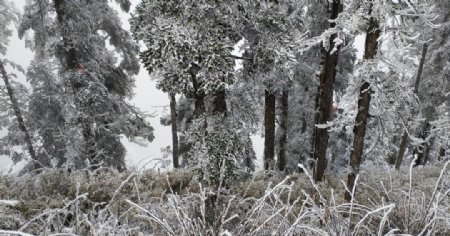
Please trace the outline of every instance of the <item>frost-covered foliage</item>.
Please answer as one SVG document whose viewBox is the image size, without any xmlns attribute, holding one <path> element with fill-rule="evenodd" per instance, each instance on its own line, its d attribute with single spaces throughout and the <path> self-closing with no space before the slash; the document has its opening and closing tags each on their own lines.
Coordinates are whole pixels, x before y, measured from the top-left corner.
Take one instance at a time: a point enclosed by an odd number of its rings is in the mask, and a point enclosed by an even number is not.
<svg viewBox="0 0 450 236">
<path fill-rule="evenodd" d="M 17 76 L 15 73 L 9 73 L 9 66 L 16 71 L 23 73 L 24 71 L 21 66 L 5 58 L 6 50 L 9 42 L 9 38 L 12 34 L 11 26 L 17 26 L 20 17 L 19 12 L 15 7 L 13 2 L 5 1 L 0 1 L 0 75 L 2 82 L 0 89 L 0 108 L 1 106 L 0 123 L 5 133 L 1 135 L 0 142 L 0 155 L 4 155 L 10 157 L 15 163 L 25 157 L 31 159 L 35 165 L 39 161 L 36 157 L 31 136 L 28 130 L 28 120 L 24 118 L 24 112 L 27 108 L 28 96 L 28 91 L 26 87 L 16 80 Z"/>
<path fill-rule="evenodd" d="M 420 39 L 421 31 L 412 25 L 422 28 L 434 28 L 437 21 L 434 13 L 429 9 L 434 9 L 434 3 L 425 1 L 344 1 L 344 12 L 336 19 L 336 28 L 327 31 L 314 40 L 317 40 L 333 32 L 338 31 L 340 42 L 347 37 L 354 37 L 360 34 L 365 34 L 369 23 L 370 19 L 376 20 L 380 26 L 382 36 L 378 40 L 380 46 L 375 59 L 359 61 L 355 65 L 354 74 L 345 76 L 349 82 L 336 93 L 338 100 L 339 112 L 329 126 L 333 136 L 332 139 L 337 140 L 337 145 L 332 144 L 332 149 L 341 155 L 349 151 L 348 140 L 353 138 L 352 130 L 355 125 L 355 117 L 357 112 L 356 101 L 361 85 L 365 82 L 370 83 L 371 96 L 370 111 L 365 142 L 364 159 L 381 163 L 385 161 L 381 157 L 392 162 L 397 154 L 401 136 L 405 127 L 410 130 L 408 135 L 414 140 L 416 135 L 411 121 L 417 119 L 416 115 L 421 106 L 413 92 L 422 46 L 425 41 Z M 338 162 L 336 167 L 342 167 L 342 157 Z M 331 161 L 336 161 L 332 156 Z M 348 59 L 348 55 L 343 58 Z"/>
<path fill-rule="evenodd" d="M 161 79 L 157 85 L 164 91 L 178 93 L 199 93 L 208 94 L 234 81 L 234 76 L 233 72 L 234 62 L 230 56 L 234 42 L 228 37 L 229 27 L 224 19 L 227 15 L 225 4 L 220 2 L 214 3 L 210 2 L 184 1 L 144 1 L 136 7 L 135 16 L 131 19 L 132 31 L 136 39 L 143 41 L 147 48 L 141 55 L 144 64 L 150 73 L 156 72 L 161 74 Z M 199 85 L 196 89 L 195 82 Z"/>
<path fill-rule="evenodd" d="M 242 1 L 241 10 L 247 14 L 239 15 L 239 25 L 241 34 L 246 40 L 244 46 L 248 47 L 244 53 L 251 59 L 250 62 L 245 62 L 249 66 L 244 66 L 246 75 L 246 79 L 253 79 L 257 80 L 259 84 L 264 84 L 271 92 L 281 91 L 283 87 L 287 87 L 290 80 L 292 80 L 295 66 L 298 66 L 296 58 L 295 59 L 298 46 L 296 43 L 300 36 L 300 32 L 305 31 L 303 27 L 302 10 L 306 6 L 300 1 L 286 1 L 278 3 L 277 1 Z"/>
<path fill-rule="evenodd" d="M 35 51 L 35 58 L 28 69 L 27 76 L 33 89 L 30 99 L 30 115 L 33 122 L 33 129 L 36 133 L 41 144 L 39 154 L 52 162 L 49 166 L 58 167 L 66 166 L 77 169 L 92 165 L 112 166 L 122 170 L 125 168 L 124 163 L 125 150 L 120 141 L 121 133 L 131 139 L 140 135 L 151 141 L 153 137 L 153 129 L 136 108 L 127 103 L 125 99 L 132 96 L 133 76 L 139 72 L 139 63 L 137 58 L 138 46 L 133 42 L 129 33 L 122 28 L 118 14 L 108 5 L 108 1 L 95 1 L 91 2 L 35 0 L 27 3 L 18 34 L 23 37 L 27 30 L 33 30 L 34 39 L 28 43 L 30 48 Z M 130 5 L 129 1 L 118 1 L 123 9 L 129 10 Z M 113 48 L 109 50 L 107 43 Z"/>
<path fill-rule="evenodd" d="M 143 41 L 147 49 L 140 54 L 144 65 L 151 74 L 157 77 L 157 87 L 170 94 L 183 94 L 181 102 L 186 110 L 181 110 L 181 119 L 179 123 L 182 142 L 183 163 L 189 163 L 196 168 L 198 163 L 210 165 L 208 174 L 202 176 L 204 181 L 217 183 L 220 172 L 220 163 L 226 163 L 227 174 L 223 178 L 235 178 L 243 158 L 249 160 L 243 153 L 252 153 L 244 149 L 249 149 L 249 136 L 246 130 L 236 130 L 236 125 L 240 127 L 242 123 L 237 116 L 228 116 L 229 109 L 227 105 L 229 86 L 235 82 L 234 68 L 235 64 L 232 53 L 233 45 L 240 39 L 232 20 L 233 10 L 237 5 L 222 1 L 213 2 L 203 1 L 144 1 L 136 7 L 135 14 L 130 21 L 135 39 Z M 224 146 L 227 137 L 233 137 L 230 145 Z M 188 109 L 194 109 L 193 114 Z M 215 141 L 222 143 L 218 145 Z"/>
<path fill-rule="evenodd" d="M 47 171 L 35 176 L 10 177 L 4 176 L 0 179 L 0 233 L 11 232 L 40 235 L 61 233 L 83 235 L 252 235 L 374 235 L 448 235 L 450 215 L 448 162 L 431 165 L 403 172 L 395 172 L 393 168 L 367 165 L 363 166 L 354 191 L 356 198 L 351 202 L 345 202 L 343 196 L 345 191 L 339 178 L 326 178 L 324 183 L 314 184 L 309 174 L 295 174 L 285 177 L 275 173 L 256 173 L 252 180 L 236 182 L 220 191 L 202 187 L 188 171 L 171 172 L 161 175 L 151 171 L 119 173 L 113 170 L 104 169 L 88 174 L 82 171 L 71 173 L 56 171 Z"/>
<path fill-rule="evenodd" d="M 420 129 L 425 132 L 424 139 L 420 141 L 425 146 L 424 150 L 427 154 L 434 149 L 441 149 L 441 154 L 436 155 L 444 156 L 445 152 L 449 153 L 450 147 L 450 128 L 449 124 L 450 102 L 450 63 L 450 55 L 449 51 L 450 47 L 450 2 L 446 1 L 435 1 L 433 8 L 429 9 L 431 13 L 435 17 L 430 24 L 435 23 L 427 27 L 416 26 L 421 34 L 422 41 L 429 41 L 429 53 L 425 63 L 423 81 L 419 90 L 419 97 L 421 108 L 421 117 L 426 121 L 422 121 Z"/>
<path fill-rule="evenodd" d="M 9 38 L 12 34 L 12 31 L 10 27 L 12 23 L 17 23 L 19 16 L 19 15 L 18 11 L 14 8 L 13 3 L 12 1 L 5 0 L 1 0 L 0 3 L 0 13 L 1 11 L 0 18 L 0 54 L 3 55 L 6 53 L 7 47 L 8 46 Z"/>
<path fill-rule="evenodd" d="M 251 164 L 252 162 L 246 159 L 253 156 L 247 149 L 249 140 L 245 141 L 245 133 L 241 127 L 232 124 L 233 120 L 227 118 L 213 117 L 207 120 L 208 124 L 206 130 L 201 127 L 205 125 L 205 122 L 194 123 L 192 128 L 198 132 L 190 132 L 190 142 L 192 146 L 188 160 L 189 164 L 198 175 L 199 180 L 209 186 L 229 186 L 244 177 L 244 166 L 250 169 L 254 168 Z"/>
</svg>

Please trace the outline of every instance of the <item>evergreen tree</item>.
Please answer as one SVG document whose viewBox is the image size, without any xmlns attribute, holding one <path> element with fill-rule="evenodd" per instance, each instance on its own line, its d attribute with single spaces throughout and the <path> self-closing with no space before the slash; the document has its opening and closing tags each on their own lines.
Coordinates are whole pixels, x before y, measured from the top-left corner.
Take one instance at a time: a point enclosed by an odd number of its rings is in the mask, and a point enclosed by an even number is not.
<svg viewBox="0 0 450 236">
<path fill-rule="evenodd" d="M 1 123 L 8 128 L 8 134 L 1 139 L 1 144 L 0 154 L 11 156 L 14 162 L 20 161 L 23 157 L 22 153 L 14 151 L 14 146 L 23 145 L 26 149 L 29 156 L 31 165 L 36 169 L 39 168 L 46 167 L 46 163 L 39 159 L 36 153 L 32 134 L 29 129 L 28 124 L 25 119 L 23 110 L 27 106 L 22 95 L 26 94 L 26 90 L 22 84 L 11 81 L 11 77 L 15 74 L 7 74 L 6 65 L 10 65 L 23 73 L 23 69 L 19 66 L 3 58 L 0 58 L 0 75 L 5 86 L 2 89 L 2 94 L 7 95 L 7 99 L 5 96 L 1 96 L 3 110 L 2 121 Z M 18 13 L 15 9 L 12 2 L 7 2 L 2 0 L 0 3 L 0 55 L 4 56 L 6 53 L 6 49 L 12 32 L 9 28 L 12 23 L 17 24 L 19 17 Z"/>
<path fill-rule="evenodd" d="M 264 1 L 260 2 L 250 1 L 243 1 L 240 7 L 239 24 L 240 29 L 248 47 L 245 52 L 244 74 L 246 81 L 253 80 L 257 82 L 260 91 L 258 96 L 264 96 L 264 134 L 265 138 L 264 149 L 264 167 L 266 170 L 275 168 L 276 122 L 276 96 L 283 93 L 288 87 L 290 82 L 293 78 L 297 61 L 295 57 L 295 53 L 299 46 L 299 42 L 301 38 L 299 27 L 303 23 L 301 16 L 304 6 L 302 2 L 290 1 L 283 2 L 273 1 Z M 285 170 L 285 160 L 279 160 L 278 164 L 278 169 Z"/>
<path fill-rule="evenodd" d="M 336 77 L 336 67 L 338 62 L 340 47 L 341 47 L 337 33 L 331 35 L 328 43 L 329 47 L 325 55 L 323 66 L 320 76 L 319 97 L 317 102 L 316 125 L 325 125 L 330 120 L 333 100 L 333 88 Z M 327 129 L 315 127 L 314 136 L 314 158 L 316 161 L 316 167 L 314 172 L 316 181 L 321 181 L 323 177 L 327 164 L 327 155 L 326 157 L 329 135 Z M 343 6 L 339 0 L 333 0 L 330 5 L 330 22 L 336 19 Z M 330 25 L 331 29 L 335 27 L 336 23 L 332 22 Z"/>
<path fill-rule="evenodd" d="M 160 73 L 158 87 L 168 93 L 182 93 L 186 98 L 192 97 L 194 101 L 193 122 L 188 133 L 188 143 L 191 148 L 189 154 L 189 164 L 200 172 L 201 179 L 207 183 L 216 185 L 223 181 L 228 183 L 236 177 L 242 161 L 244 143 L 234 128 L 238 123 L 228 116 L 227 97 L 227 86 L 232 84 L 235 80 L 234 71 L 234 60 L 231 53 L 233 45 L 237 42 L 237 37 L 229 23 L 229 17 L 232 13 L 233 6 L 228 6 L 227 2 L 169 1 L 143 1 L 136 9 L 136 14 L 131 21 L 132 29 L 135 39 L 143 41 L 147 48 L 141 55 L 144 65 L 150 73 Z M 234 142 L 225 142 L 226 137 L 234 140 Z"/>
<path fill-rule="evenodd" d="M 67 165 L 76 168 L 83 168 L 87 165 L 93 169 L 103 166 L 125 170 L 124 160 L 125 150 L 120 141 L 120 134 L 130 137 L 141 136 L 153 140 L 152 128 L 146 122 L 137 109 L 126 103 L 125 99 L 131 96 L 133 83 L 132 76 L 138 73 L 139 65 L 136 56 L 138 48 L 126 31 L 121 28 L 117 13 L 108 5 L 108 1 L 97 1 L 93 2 L 56 0 L 52 2 L 38 0 L 29 2 L 25 9 L 25 15 L 21 25 L 20 34 L 31 28 L 34 32 L 34 46 L 36 57 L 29 70 L 28 77 L 33 87 L 32 113 L 35 118 L 36 128 L 42 139 L 44 152 L 59 166 L 68 161 Z M 120 1 L 122 8 L 126 10 L 129 6 L 129 1 Z M 114 51 L 106 49 L 107 40 L 114 47 Z M 51 73 L 55 68 L 54 64 L 60 73 L 56 75 Z M 56 12 L 56 21 L 49 17 Z M 52 117 L 48 121 L 45 117 Z M 120 54 L 120 60 L 116 57 Z"/>
</svg>

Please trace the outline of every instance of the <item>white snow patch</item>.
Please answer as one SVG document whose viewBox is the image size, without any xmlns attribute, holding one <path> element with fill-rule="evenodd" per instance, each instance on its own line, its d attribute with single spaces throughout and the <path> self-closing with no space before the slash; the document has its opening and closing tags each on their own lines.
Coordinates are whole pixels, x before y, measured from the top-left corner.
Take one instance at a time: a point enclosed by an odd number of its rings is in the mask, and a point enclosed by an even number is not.
<svg viewBox="0 0 450 236">
<path fill-rule="evenodd" d="M 8 206 L 17 206 L 19 203 L 19 201 L 15 200 L 0 200 L 0 207 L 1 205 Z"/>
</svg>

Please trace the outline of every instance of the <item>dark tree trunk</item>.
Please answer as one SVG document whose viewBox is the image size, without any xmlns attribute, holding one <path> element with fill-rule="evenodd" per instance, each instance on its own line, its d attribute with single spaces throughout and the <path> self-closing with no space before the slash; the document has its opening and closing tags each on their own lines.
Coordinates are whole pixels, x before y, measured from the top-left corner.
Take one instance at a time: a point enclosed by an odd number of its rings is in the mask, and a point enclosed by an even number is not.
<svg viewBox="0 0 450 236">
<path fill-rule="evenodd" d="M 403 157 L 406 150 L 406 146 L 408 138 L 408 136 L 407 132 L 404 132 L 402 136 L 397 157 L 395 161 L 395 169 L 398 170 L 400 169 L 402 161 L 403 161 Z"/>
<path fill-rule="evenodd" d="M 280 100 L 281 106 L 280 121 L 279 128 L 280 132 L 279 145 L 279 152 L 277 165 L 279 171 L 284 171 L 286 166 L 286 157 L 287 149 L 286 151 L 287 141 L 287 129 L 288 125 L 289 103 L 289 93 L 288 89 L 284 89 Z"/>
<path fill-rule="evenodd" d="M 172 146 L 173 162 L 173 166 L 175 169 L 179 168 L 179 157 L 178 138 L 177 117 L 176 103 L 176 99 L 175 94 L 171 93 L 170 96 L 170 101 L 171 121 L 172 141 Z"/>
<path fill-rule="evenodd" d="M 195 73 L 191 73 L 192 77 L 194 93 L 194 118 L 199 118 L 204 115 L 205 111 L 205 109 L 204 98 L 205 98 L 204 94 L 199 91 L 199 85 Z"/>
<path fill-rule="evenodd" d="M 100 162 L 97 157 L 96 145 L 94 133 L 93 134 L 91 123 L 84 118 L 80 123 L 82 123 L 82 132 L 85 144 L 85 152 L 88 159 L 90 163 L 90 169 L 93 170 L 97 169 L 101 166 L 99 166 Z"/>
<path fill-rule="evenodd" d="M 64 25 L 67 24 L 66 19 L 67 16 L 66 11 L 67 7 L 66 4 L 66 0 L 54 0 L 54 5 L 57 16 L 58 24 L 59 22 L 59 27 L 63 39 L 64 47 L 66 51 L 65 60 L 66 65 L 66 69 L 76 69 L 77 64 L 76 55 L 76 51 L 73 43 L 71 39 L 67 37 L 67 33 L 65 28 Z"/>
<path fill-rule="evenodd" d="M 418 94 L 419 89 L 421 80 L 421 78 L 423 71 L 425 60 L 428 48 L 428 45 L 425 43 L 423 46 L 422 50 L 421 59 L 419 65 L 419 66 L 416 78 L 414 89 L 414 93 L 417 94 Z"/>
<path fill-rule="evenodd" d="M 416 94 L 417 95 L 419 90 L 421 78 L 422 73 L 428 48 L 428 44 L 424 44 L 423 46 L 421 58 L 418 70 L 414 87 L 414 94 Z M 408 135 L 406 131 L 404 131 L 399 148 L 399 150 L 395 164 L 395 168 L 396 170 L 400 170 L 400 169 L 404 156 L 408 139 Z M 405 129 L 407 128 L 406 126 Z"/>
<path fill-rule="evenodd" d="M 274 167 L 274 157 L 275 135 L 275 116 L 276 96 L 267 89 L 266 88 L 265 95 L 265 116 L 264 123 L 265 129 L 264 152 L 264 166 L 265 170 L 272 170 Z"/>
<path fill-rule="evenodd" d="M 424 143 L 418 145 L 414 150 L 414 155 L 417 155 L 417 158 L 414 164 L 414 167 L 416 167 L 420 165 L 424 165 L 425 163 L 425 150 L 426 150 L 428 146 L 426 142 L 427 134 L 428 134 L 431 127 L 430 123 L 426 121 L 426 123 L 420 133 L 419 136 L 424 142 Z"/>
<path fill-rule="evenodd" d="M 318 105 L 318 111 L 316 114 L 316 125 L 324 125 L 330 120 L 331 114 L 331 110 L 333 99 L 333 87 L 336 75 L 336 67 L 338 63 L 339 51 L 340 46 L 337 46 L 337 50 L 333 51 L 335 47 L 335 40 L 338 34 L 332 34 L 329 40 L 330 47 L 325 55 L 322 71 L 320 75 L 320 81 Z M 316 181 L 321 181 L 323 177 L 327 164 L 326 153 L 328 145 L 329 135 L 327 129 L 315 127 L 314 144 L 314 158 L 316 161 L 316 165 L 314 173 L 314 177 Z M 341 9 L 340 0 L 333 0 L 330 18 L 331 20 L 336 19 Z M 335 23 L 330 23 L 331 28 L 335 27 Z"/>
<path fill-rule="evenodd" d="M 219 89 L 221 90 L 216 91 L 214 99 L 214 106 L 213 111 L 214 115 L 222 115 L 226 118 L 227 112 L 226 95 L 226 91 L 223 89 Z"/>
<path fill-rule="evenodd" d="M 347 185 L 349 190 L 352 191 L 355 182 L 356 176 L 359 172 L 360 163 L 361 163 L 364 146 L 364 142 L 366 130 L 366 126 L 369 114 L 369 110 L 371 97 L 371 86 L 369 82 L 365 81 L 360 88 L 360 92 L 358 100 L 358 111 L 356 116 L 354 130 L 353 128 L 354 138 L 353 145 L 350 157 L 350 167 L 351 169 L 348 178 Z M 378 39 L 381 32 L 379 28 L 379 23 L 373 18 L 371 18 L 369 27 L 366 35 L 364 60 L 370 60 L 375 58 L 378 48 Z M 345 198 L 348 201 L 350 201 L 352 197 L 350 193 L 346 191 Z"/>
<path fill-rule="evenodd" d="M 426 165 L 428 162 L 430 158 L 430 153 L 434 143 L 435 138 L 433 137 L 431 138 L 430 138 L 429 142 L 425 144 L 424 156 L 423 161 L 423 165 Z"/>
<path fill-rule="evenodd" d="M 446 150 L 445 150 L 444 146 L 441 146 L 439 151 L 438 160 L 439 161 L 441 161 L 445 155 L 446 154 Z"/>
<path fill-rule="evenodd" d="M 68 37 L 65 26 L 67 24 L 66 20 L 67 16 L 66 10 L 67 8 L 65 0 L 54 0 L 54 5 L 58 22 L 66 52 L 65 53 L 65 70 L 77 70 L 77 62 L 76 51 L 72 40 Z M 90 169 L 97 169 L 99 162 L 96 157 L 97 157 L 97 153 L 94 133 L 92 129 L 91 121 L 84 118 L 79 120 L 80 125 L 81 123 L 82 132 L 85 144 L 85 154 L 87 158 L 90 162 Z M 73 81 L 71 85 L 73 89 L 76 97 L 80 89 L 81 85 L 77 82 Z M 78 109 L 81 109 L 83 105 L 78 103 L 77 102 Z"/>
<path fill-rule="evenodd" d="M 0 60 L 0 72 L 3 78 L 11 104 L 13 110 L 18 122 L 18 126 L 21 131 L 23 132 L 28 152 L 31 158 L 34 163 L 33 165 L 33 169 L 39 168 L 37 167 L 43 165 L 39 163 L 37 159 L 36 153 L 33 146 L 31 136 L 25 124 L 20 107 L 15 95 L 14 90 L 11 85 L 6 70 L 4 66 L 3 61 Z"/>
</svg>

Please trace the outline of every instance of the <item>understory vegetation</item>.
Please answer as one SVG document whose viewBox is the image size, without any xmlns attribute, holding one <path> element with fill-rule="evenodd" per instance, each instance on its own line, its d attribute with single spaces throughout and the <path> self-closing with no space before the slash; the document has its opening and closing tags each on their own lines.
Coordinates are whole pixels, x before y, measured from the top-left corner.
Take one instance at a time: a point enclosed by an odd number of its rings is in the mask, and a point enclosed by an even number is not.
<svg viewBox="0 0 450 236">
<path fill-rule="evenodd" d="M 284 176 L 277 172 L 263 171 L 254 173 L 252 178 L 218 189 L 204 188 L 191 171 L 183 170 L 161 173 L 151 170 L 140 171 L 132 170 L 120 173 L 112 169 L 100 169 L 93 172 L 78 171 L 71 173 L 60 170 L 47 170 L 35 176 L 25 175 L 20 177 L 2 176 L 0 180 L 0 199 L 9 199 L 0 201 L 0 233 L 15 235 L 223 235 L 430 235 L 450 235 L 449 167 L 448 162 L 416 168 L 406 168 L 398 172 L 387 166 L 383 167 L 370 165 L 363 166 L 356 182 L 356 188 L 349 190 L 354 197 L 350 203 L 344 200 L 344 176 L 326 176 L 323 182 L 315 184 L 309 171 Z"/>
</svg>

